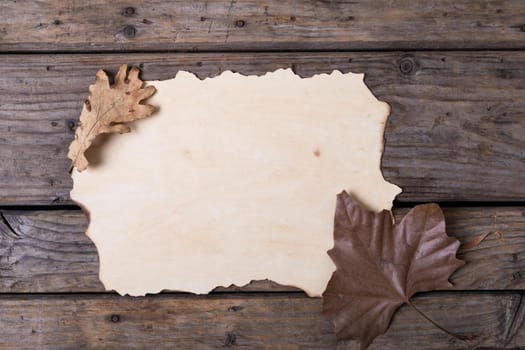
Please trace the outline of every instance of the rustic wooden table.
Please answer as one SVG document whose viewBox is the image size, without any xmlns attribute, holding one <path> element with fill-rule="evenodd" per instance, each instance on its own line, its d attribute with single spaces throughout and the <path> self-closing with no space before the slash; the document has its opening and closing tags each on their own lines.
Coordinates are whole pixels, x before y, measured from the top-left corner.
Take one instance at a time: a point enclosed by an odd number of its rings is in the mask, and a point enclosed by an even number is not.
<svg viewBox="0 0 525 350">
<path fill-rule="evenodd" d="M 170 292 L 144 298 L 121 297 L 105 291 L 98 279 L 98 252 L 84 234 L 88 220 L 67 196 L 72 186 L 66 154 L 87 89 L 99 67 L 114 73 L 121 62 L 140 66 L 144 80 L 172 78 L 178 69 L 195 72 L 199 77 L 212 76 L 226 69 L 257 75 L 284 66 L 303 76 L 336 70 L 366 73 L 366 82 L 377 96 L 393 107 L 385 135 L 386 142 L 382 165 L 385 178 L 403 188 L 393 212 L 401 216 L 414 203 L 436 201 L 444 207 L 449 233 L 463 240 L 477 234 L 496 231 L 475 248 L 459 254 L 468 264 L 452 277 L 454 288 L 415 296 L 414 303 L 437 322 L 459 334 L 477 334 L 477 348 L 525 348 L 524 307 L 525 265 L 525 4 L 524 0 L 492 1 L 467 0 L 455 1 L 329 1 L 257 0 L 141 1 L 5 0 L 0 6 L 0 349 L 168 348 L 193 349 L 225 347 L 307 349 L 355 348 L 355 343 L 337 344 L 330 323 L 321 316 L 321 300 L 307 298 L 302 292 L 265 281 L 242 287 L 221 288 L 206 297 Z M 472 347 L 446 335 L 409 308 L 401 308 L 388 332 L 374 341 L 372 349 L 466 349 Z"/>
</svg>

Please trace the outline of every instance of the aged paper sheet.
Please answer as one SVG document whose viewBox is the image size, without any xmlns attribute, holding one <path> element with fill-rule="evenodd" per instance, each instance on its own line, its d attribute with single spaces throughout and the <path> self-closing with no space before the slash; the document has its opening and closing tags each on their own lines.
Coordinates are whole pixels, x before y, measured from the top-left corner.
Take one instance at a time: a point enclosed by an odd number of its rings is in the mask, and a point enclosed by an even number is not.
<svg viewBox="0 0 525 350">
<path fill-rule="evenodd" d="M 361 74 L 335 72 L 302 79 L 290 70 L 281 69 L 262 76 L 245 76 L 227 71 L 217 77 L 200 80 L 188 72 L 178 72 L 173 80 L 147 82 L 159 90 L 149 103 L 160 107 L 158 114 L 134 124 L 132 133 L 113 137 L 101 148 L 103 162 L 80 173 L 73 171 L 74 189 L 70 195 L 90 213 L 90 224 L 87 233 L 96 245 L 100 256 L 100 278 L 107 289 L 113 289 L 121 294 L 140 295 L 167 290 L 207 293 L 217 286 L 244 285 L 253 280 L 266 279 L 304 289 L 310 296 L 320 296 L 335 268 L 326 252 L 333 246 L 333 221 L 337 194 L 346 189 L 371 210 L 390 209 L 392 201 L 400 191 L 398 187 L 385 181 L 380 170 L 384 128 L 389 112 L 388 104 L 377 100 L 365 85 Z"/>
</svg>

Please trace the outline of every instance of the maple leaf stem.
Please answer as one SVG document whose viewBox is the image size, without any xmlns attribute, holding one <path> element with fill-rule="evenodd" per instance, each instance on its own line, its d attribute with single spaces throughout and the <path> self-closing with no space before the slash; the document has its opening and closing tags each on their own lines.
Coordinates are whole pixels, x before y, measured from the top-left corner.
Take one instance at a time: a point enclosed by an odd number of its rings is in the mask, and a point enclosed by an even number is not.
<svg viewBox="0 0 525 350">
<path fill-rule="evenodd" d="M 467 336 L 459 335 L 448 330 L 437 323 L 429 317 L 418 308 L 412 303 L 410 301 L 406 303 L 409 305 L 416 311 L 424 318 L 436 327 L 442 331 L 455 338 L 465 342 L 472 339 L 474 337 L 470 336 Z"/>
</svg>

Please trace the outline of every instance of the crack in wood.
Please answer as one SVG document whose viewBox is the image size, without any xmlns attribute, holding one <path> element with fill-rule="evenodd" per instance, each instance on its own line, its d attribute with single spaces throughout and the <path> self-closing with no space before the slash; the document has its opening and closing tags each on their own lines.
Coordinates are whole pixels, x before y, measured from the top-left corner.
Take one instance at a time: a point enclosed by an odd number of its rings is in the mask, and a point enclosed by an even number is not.
<svg viewBox="0 0 525 350">
<path fill-rule="evenodd" d="M 524 297 L 521 293 L 519 299 L 516 304 L 515 311 L 512 316 L 511 321 L 508 327 L 505 331 L 504 335 L 503 346 L 505 347 L 511 342 L 514 337 L 518 332 L 522 326 L 524 322 L 525 318 L 525 308 Z"/>
<path fill-rule="evenodd" d="M 225 24 L 227 25 L 225 39 L 224 38 L 224 43 L 226 43 L 228 42 L 231 26 L 230 20 L 231 16 L 231 12 L 233 7 L 236 2 L 236 0 L 231 0 L 227 13 L 226 20 L 227 23 Z"/>
<path fill-rule="evenodd" d="M 14 239 L 21 239 L 21 237 L 19 233 L 15 230 L 9 221 L 6 217 L 3 212 L 0 211 L 0 234 L 1 234 L 6 237 Z"/>
</svg>

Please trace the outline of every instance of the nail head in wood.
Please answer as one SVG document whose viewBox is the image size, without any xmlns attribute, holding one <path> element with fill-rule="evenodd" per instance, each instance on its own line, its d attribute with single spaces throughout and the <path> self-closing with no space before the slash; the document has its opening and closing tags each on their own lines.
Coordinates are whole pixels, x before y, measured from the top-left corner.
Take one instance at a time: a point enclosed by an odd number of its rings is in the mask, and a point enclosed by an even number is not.
<svg viewBox="0 0 525 350">
<path fill-rule="evenodd" d="M 70 131 L 75 131 L 77 127 L 77 122 L 74 120 L 69 120 L 67 123 L 67 127 L 68 127 Z"/>
</svg>

